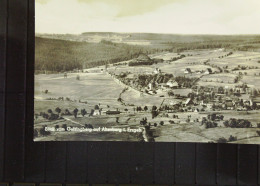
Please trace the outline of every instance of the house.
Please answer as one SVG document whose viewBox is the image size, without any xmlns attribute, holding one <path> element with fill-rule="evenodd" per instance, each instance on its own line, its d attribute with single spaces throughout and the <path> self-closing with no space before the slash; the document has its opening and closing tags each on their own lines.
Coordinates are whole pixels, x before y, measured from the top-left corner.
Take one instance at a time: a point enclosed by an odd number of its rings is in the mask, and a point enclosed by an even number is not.
<svg viewBox="0 0 260 186">
<path fill-rule="evenodd" d="M 242 100 L 245 107 L 246 106 L 252 106 L 253 104 L 253 102 L 250 95 L 248 94 L 243 94 L 240 96 L 240 100 Z"/>
<path fill-rule="evenodd" d="M 172 100 L 172 102 L 171 100 L 169 104 L 173 106 L 176 106 L 181 104 L 181 100 Z"/>
<path fill-rule="evenodd" d="M 192 72 L 190 68 L 186 68 L 184 71 L 185 74 L 189 74 L 192 73 Z"/>
<path fill-rule="evenodd" d="M 208 109 L 213 109 L 213 104 L 209 103 L 207 103 L 206 106 Z"/>
<path fill-rule="evenodd" d="M 166 83 L 160 83 L 159 85 L 161 89 L 167 89 L 168 87 Z"/>
<path fill-rule="evenodd" d="M 136 58 L 136 61 L 139 62 L 149 62 L 153 60 L 147 55 L 145 54 L 141 54 L 137 57 L 139 58 Z"/>
<path fill-rule="evenodd" d="M 155 68 L 155 70 L 153 71 L 156 75 L 157 74 L 161 73 L 161 70 L 159 68 Z"/>
<path fill-rule="evenodd" d="M 185 102 L 185 106 L 191 105 L 194 104 L 193 100 L 190 98 L 188 98 Z"/>
<path fill-rule="evenodd" d="M 226 100 L 225 107 L 225 109 L 229 110 L 233 110 L 234 109 L 234 105 L 232 101 L 233 100 Z"/>
<path fill-rule="evenodd" d="M 206 74 L 212 74 L 213 73 L 211 68 L 207 68 L 205 72 L 203 73 Z"/>
<path fill-rule="evenodd" d="M 178 88 L 178 83 L 177 82 L 173 80 L 170 80 L 165 84 L 171 88 Z"/>
<path fill-rule="evenodd" d="M 256 108 L 260 109 L 260 97 L 256 97 L 258 98 L 255 98 L 251 100 L 253 106 L 254 104 L 256 107 Z"/>
<path fill-rule="evenodd" d="M 154 86 L 153 87 L 153 83 L 150 82 L 148 85 L 148 90 L 153 90 Z"/>
<path fill-rule="evenodd" d="M 94 110 L 93 116 L 94 114 L 94 116 L 97 115 L 101 115 L 101 113 L 102 109 L 97 105 L 95 105 Z"/>
</svg>

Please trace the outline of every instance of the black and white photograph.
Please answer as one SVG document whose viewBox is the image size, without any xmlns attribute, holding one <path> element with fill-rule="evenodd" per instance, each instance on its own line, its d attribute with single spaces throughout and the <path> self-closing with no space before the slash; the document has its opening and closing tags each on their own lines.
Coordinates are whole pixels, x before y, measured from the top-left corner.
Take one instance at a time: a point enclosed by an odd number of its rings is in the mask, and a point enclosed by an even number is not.
<svg viewBox="0 0 260 186">
<path fill-rule="evenodd" d="M 260 144 L 260 0 L 254 0 L 72 0 L 35 0 L 35 49 L 34 82 L 34 141 L 131 141 L 154 142 L 183 142 Z"/>
</svg>

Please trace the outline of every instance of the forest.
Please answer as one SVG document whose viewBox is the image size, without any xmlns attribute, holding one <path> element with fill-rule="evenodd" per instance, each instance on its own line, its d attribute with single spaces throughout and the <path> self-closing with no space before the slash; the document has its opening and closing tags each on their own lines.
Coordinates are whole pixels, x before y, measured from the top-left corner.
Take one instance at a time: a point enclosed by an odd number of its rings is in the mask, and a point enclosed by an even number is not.
<svg viewBox="0 0 260 186">
<path fill-rule="evenodd" d="M 35 42 L 35 70 L 38 71 L 46 71 L 44 70 L 55 72 L 72 71 L 70 70 L 76 69 L 89 68 L 102 65 L 116 63 L 122 61 L 129 60 L 138 57 L 140 53 L 150 54 L 156 52 L 156 50 L 148 47 L 143 46 L 139 46 L 129 45 L 121 43 L 113 43 L 109 41 L 102 41 L 98 43 L 77 42 L 73 41 L 69 41 L 54 39 L 48 39 L 44 38 L 36 37 Z"/>
</svg>

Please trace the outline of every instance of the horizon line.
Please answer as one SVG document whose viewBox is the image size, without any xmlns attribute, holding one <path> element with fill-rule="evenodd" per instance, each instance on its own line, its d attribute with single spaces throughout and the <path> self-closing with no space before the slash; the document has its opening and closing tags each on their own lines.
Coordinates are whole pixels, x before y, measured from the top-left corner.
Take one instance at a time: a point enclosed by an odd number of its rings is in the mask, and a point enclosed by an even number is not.
<svg viewBox="0 0 260 186">
<path fill-rule="evenodd" d="M 241 34 L 237 33 L 231 34 L 220 34 L 214 33 L 216 34 L 207 33 L 209 34 L 205 33 L 200 34 L 196 33 L 192 34 L 193 33 L 169 33 L 151 32 L 124 32 L 102 31 L 86 31 L 88 32 L 77 33 L 79 34 L 73 33 L 45 33 L 35 32 L 35 36 L 36 34 L 49 35 L 81 35 L 87 33 L 109 33 L 126 34 L 151 34 L 168 35 L 200 35 L 217 36 L 247 36 L 260 35 L 260 33 L 256 33 L 252 34 L 253 33 L 247 34 Z"/>
</svg>

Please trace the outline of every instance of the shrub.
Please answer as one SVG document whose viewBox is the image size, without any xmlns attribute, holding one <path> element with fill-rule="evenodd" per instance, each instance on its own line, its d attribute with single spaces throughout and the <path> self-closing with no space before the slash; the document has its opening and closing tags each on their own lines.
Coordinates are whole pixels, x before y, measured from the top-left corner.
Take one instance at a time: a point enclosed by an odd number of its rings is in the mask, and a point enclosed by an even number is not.
<svg viewBox="0 0 260 186">
<path fill-rule="evenodd" d="M 62 110 L 58 107 L 54 110 L 58 113 L 62 112 L 60 111 Z"/>
<path fill-rule="evenodd" d="M 48 109 L 47 112 L 49 113 L 53 113 L 52 110 L 53 109 Z"/>
<path fill-rule="evenodd" d="M 160 121 L 160 124 L 161 126 L 164 125 L 164 121 Z"/>
<path fill-rule="evenodd" d="M 228 141 L 231 141 L 229 142 L 233 141 L 237 141 L 237 137 L 235 137 L 231 135 L 230 136 Z"/>
<path fill-rule="evenodd" d="M 65 109 L 64 115 L 72 115 L 68 109 Z"/>
<path fill-rule="evenodd" d="M 50 131 L 45 131 L 45 127 L 47 126 L 43 126 L 40 130 L 39 133 L 43 136 L 45 136 L 50 135 Z"/>
<path fill-rule="evenodd" d="M 52 120 L 57 120 L 59 117 L 59 115 L 51 113 L 50 117 L 47 119 Z"/>
<path fill-rule="evenodd" d="M 84 109 L 81 110 L 81 115 L 84 117 L 87 113 L 88 112 Z"/>
<path fill-rule="evenodd" d="M 217 142 L 220 143 L 227 143 L 227 140 L 224 138 L 222 137 L 218 139 Z"/>
<path fill-rule="evenodd" d="M 243 119 L 239 119 L 231 118 L 228 120 L 224 121 L 224 123 L 223 123 L 225 127 L 236 128 L 251 128 L 252 126 L 251 122 L 247 120 Z"/>
<path fill-rule="evenodd" d="M 206 121 L 205 123 L 204 121 L 204 125 L 206 129 L 210 128 L 214 128 L 218 126 L 219 125 L 215 122 L 210 121 Z"/>
</svg>

